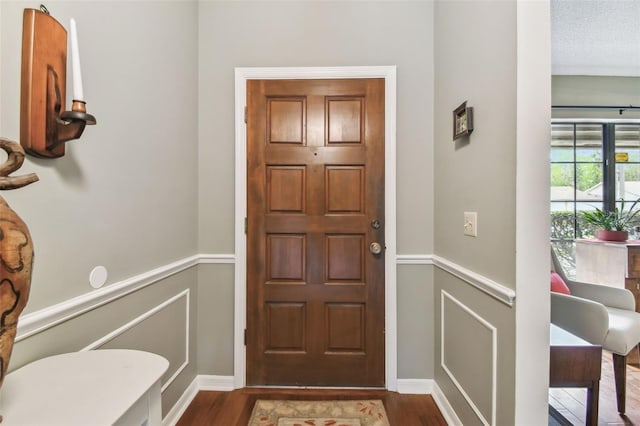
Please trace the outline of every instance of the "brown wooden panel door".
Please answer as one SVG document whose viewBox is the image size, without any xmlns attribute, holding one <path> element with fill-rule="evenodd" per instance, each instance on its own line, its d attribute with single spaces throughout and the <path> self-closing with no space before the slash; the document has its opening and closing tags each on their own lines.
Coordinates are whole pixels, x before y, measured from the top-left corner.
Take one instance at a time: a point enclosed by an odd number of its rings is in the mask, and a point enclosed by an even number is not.
<svg viewBox="0 0 640 426">
<path fill-rule="evenodd" d="M 247 385 L 384 386 L 384 251 L 376 255 L 369 250 L 372 242 L 384 244 L 384 79 L 352 79 L 348 80 L 252 80 L 247 83 L 247 163 L 248 177 L 247 278 Z"/>
</svg>

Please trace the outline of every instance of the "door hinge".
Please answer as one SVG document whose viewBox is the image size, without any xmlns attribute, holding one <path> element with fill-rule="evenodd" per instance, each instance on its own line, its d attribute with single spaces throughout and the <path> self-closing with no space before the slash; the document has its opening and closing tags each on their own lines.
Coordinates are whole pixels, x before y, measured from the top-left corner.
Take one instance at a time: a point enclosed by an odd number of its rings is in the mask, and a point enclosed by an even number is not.
<svg viewBox="0 0 640 426">
<path fill-rule="evenodd" d="M 244 329 L 244 344 L 246 347 L 247 343 L 247 329 Z"/>
<path fill-rule="evenodd" d="M 244 122 L 246 125 L 247 121 L 247 116 L 248 114 L 247 112 L 248 110 L 246 105 L 244 108 Z"/>
<path fill-rule="evenodd" d="M 246 216 L 244 219 L 244 233 L 247 234 L 248 230 L 248 219 Z"/>
</svg>

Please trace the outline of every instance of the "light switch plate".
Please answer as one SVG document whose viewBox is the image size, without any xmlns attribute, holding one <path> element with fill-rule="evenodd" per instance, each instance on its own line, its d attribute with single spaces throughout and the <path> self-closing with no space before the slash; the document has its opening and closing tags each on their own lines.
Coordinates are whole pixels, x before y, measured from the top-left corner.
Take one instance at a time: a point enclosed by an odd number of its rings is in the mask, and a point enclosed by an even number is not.
<svg viewBox="0 0 640 426">
<path fill-rule="evenodd" d="M 475 237 L 477 237 L 477 212 L 464 212 L 464 235 Z"/>
</svg>

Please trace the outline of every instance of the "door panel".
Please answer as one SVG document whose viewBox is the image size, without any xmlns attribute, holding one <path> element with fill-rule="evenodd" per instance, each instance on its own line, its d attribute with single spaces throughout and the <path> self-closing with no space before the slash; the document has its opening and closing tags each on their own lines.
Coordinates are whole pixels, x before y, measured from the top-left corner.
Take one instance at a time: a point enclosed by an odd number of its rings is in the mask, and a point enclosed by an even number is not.
<svg viewBox="0 0 640 426">
<path fill-rule="evenodd" d="M 368 249 L 371 242 L 384 242 L 384 79 L 360 79 L 356 80 L 250 80 L 247 84 L 247 168 L 248 172 L 247 277 L 247 385 L 384 386 L 384 251 L 376 256 Z M 376 219 L 381 226 L 371 226 Z"/>
</svg>

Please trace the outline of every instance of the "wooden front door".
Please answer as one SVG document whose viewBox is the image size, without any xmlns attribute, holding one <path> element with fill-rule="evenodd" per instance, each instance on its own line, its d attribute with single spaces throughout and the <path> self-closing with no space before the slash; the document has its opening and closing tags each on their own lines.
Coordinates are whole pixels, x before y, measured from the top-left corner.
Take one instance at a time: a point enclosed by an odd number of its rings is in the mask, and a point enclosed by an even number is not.
<svg viewBox="0 0 640 426">
<path fill-rule="evenodd" d="M 384 386 L 384 317 L 384 79 L 379 79 L 331 80 L 250 80 L 247 84 L 247 162 L 248 177 L 247 262 L 247 385 Z M 381 251 L 376 253 L 376 243 L 380 243 Z"/>
</svg>

